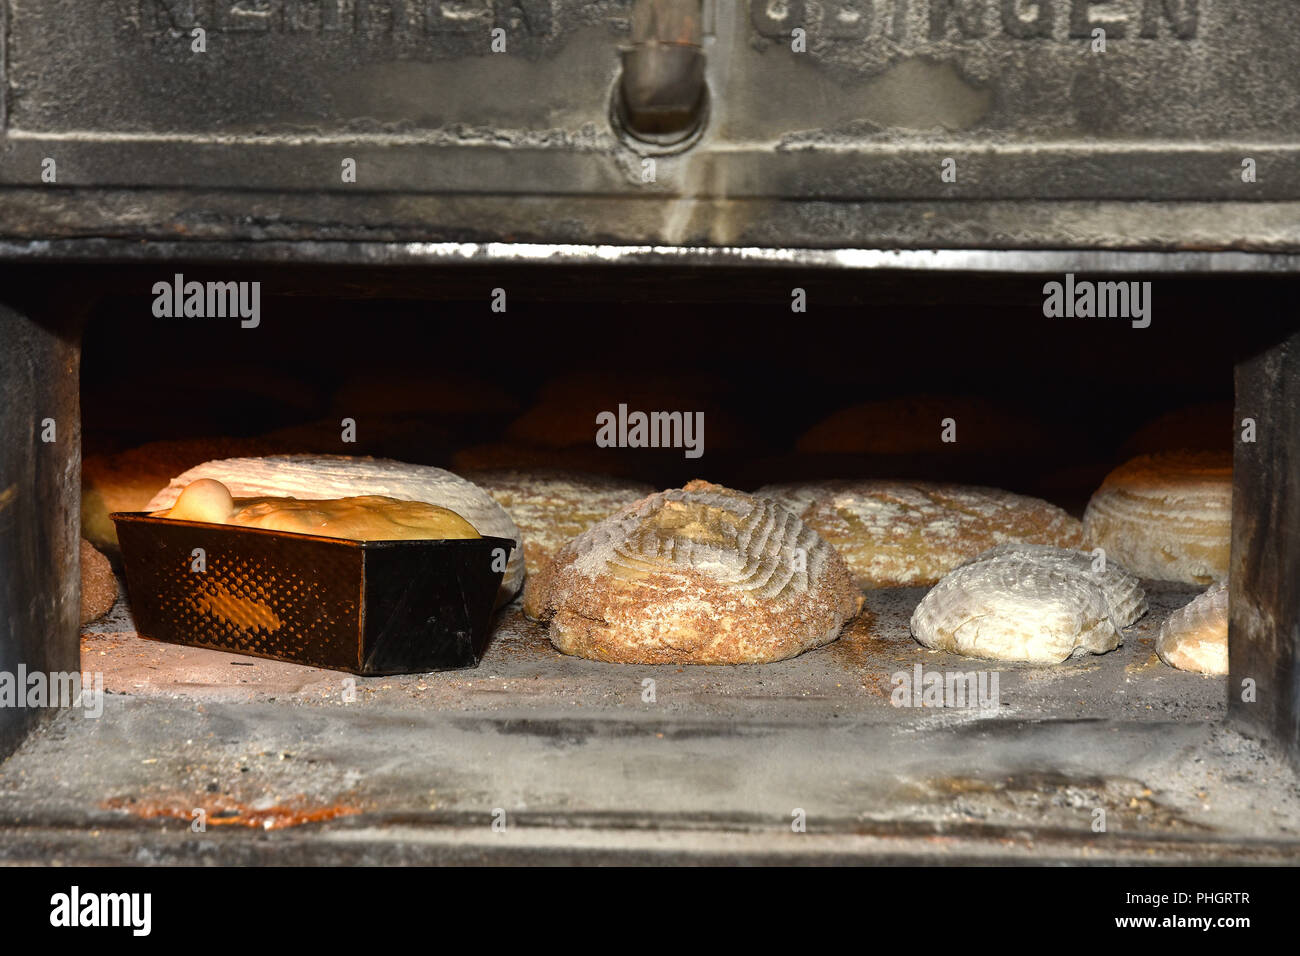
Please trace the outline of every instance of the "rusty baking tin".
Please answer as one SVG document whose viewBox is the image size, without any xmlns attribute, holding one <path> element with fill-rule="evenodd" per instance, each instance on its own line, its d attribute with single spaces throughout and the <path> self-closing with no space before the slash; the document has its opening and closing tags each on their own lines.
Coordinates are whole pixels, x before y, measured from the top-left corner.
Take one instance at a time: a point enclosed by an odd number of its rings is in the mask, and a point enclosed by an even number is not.
<svg viewBox="0 0 1300 956">
<path fill-rule="evenodd" d="M 368 675 L 412 673 L 477 666 L 485 648 L 496 597 L 505 561 L 514 542 L 501 538 L 365 542 L 152 517 L 143 513 L 113 513 L 122 552 L 129 600 L 138 633 L 151 639 Z M 201 548 L 204 570 L 193 570 Z"/>
</svg>

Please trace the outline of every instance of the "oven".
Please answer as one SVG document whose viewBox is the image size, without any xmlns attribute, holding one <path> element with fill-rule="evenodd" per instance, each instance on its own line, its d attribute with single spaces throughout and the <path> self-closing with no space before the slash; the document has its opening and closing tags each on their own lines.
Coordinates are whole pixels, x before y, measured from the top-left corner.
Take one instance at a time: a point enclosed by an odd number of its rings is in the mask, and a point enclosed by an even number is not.
<svg viewBox="0 0 1300 956">
<path fill-rule="evenodd" d="M 1300 27 L 1280 1 L 1239 9 L 1220 0 L 723 2 L 719 0 L 261 0 L 49 0 L 39 7 L 5 3 L 0 183 L 0 674 L 87 674 L 77 705 L 0 706 L 0 861 L 158 864 L 535 862 L 1290 863 L 1300 852 L 1300 671 L 1300 324 L 1293 309 L 1300 252 L 1299 82 L 1286 70 L 1300 53 Z M 281 453 L 370 455 L 454 470 L 565 468 L 674 488 L 698 477 L 747 491 L 778 481 L 871 477 L 966 482 L 1041 497 L 1079 517 L 1106 474 L 1133 454 L 1190 445 L 1232 453 L 1229 674 L 1212 678 L 1164 666 L 1153 649 L 1161 623 L 1201 589 L 1147 580 L 1151 611 L 1112 653 L 1052 666 L 974 662 L 925 651 L 907 630 L 923 587 L 877 589 L 835 642 L 778 664 L 724 666 L 608 664 L 561 655 L 514 601 L 499 609 L 477 668 L 369 678 L 139 637 L 106 520 L 111 505 L 210 458 Z M 703 415 L 701 448 L 602 448 L 592 416 L 625 405 Z M 945 668 L 997 676 L 989 707 L 897 706 L 895 677 Z M 1049 288 L 1078 281 L 1122 285 L 1146 305 L 1106 317 L 1050 314 Z M 106 553 L 118 594 L 107 614 L 80 626 L 83 536 Z M 840 411 L 870 402 L 887 411 L 828 445 L 808 438 Z M 916 406 L 934 433 L 912 434 Z"/>
</svg>

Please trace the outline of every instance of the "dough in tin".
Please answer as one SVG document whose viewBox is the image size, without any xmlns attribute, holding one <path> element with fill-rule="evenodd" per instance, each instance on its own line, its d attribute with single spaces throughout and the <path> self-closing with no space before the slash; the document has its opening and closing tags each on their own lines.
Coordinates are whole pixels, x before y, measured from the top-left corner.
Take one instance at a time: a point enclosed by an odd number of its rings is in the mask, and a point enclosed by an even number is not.
<svg viewBox="0 0 1300 956">
<path fill-rule="evenodd" d="M 524 576 L 524 561 L 520 545 L 520 532 L 506 511 L 485 491 L 467 480 L 440 468 L 365 457 L 313 455 L 282 455 L 254 458 L 232 458 L 205 462 L 172 479 L 169 485 L 157 493 L 143 509 L 152 512 L 170 508 L 187 485 L 201 478 L 215 479 L 225 485 L 234 498 L 291 497 L 301 499 L 335 499 L 362 496 L 380 496 L 427 503 L 452 511 L 469 522 L 481 536 L 512 538 L 516 542 L 509 558 L 497 602 L 509 601 L 521 588 Z"/>
</svg>

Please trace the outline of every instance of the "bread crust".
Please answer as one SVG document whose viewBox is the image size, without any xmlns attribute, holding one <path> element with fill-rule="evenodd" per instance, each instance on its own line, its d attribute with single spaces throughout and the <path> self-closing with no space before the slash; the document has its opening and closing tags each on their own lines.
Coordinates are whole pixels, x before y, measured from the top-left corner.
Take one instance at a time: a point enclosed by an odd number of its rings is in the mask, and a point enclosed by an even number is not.
<svg viewBox="0 0 1300 956">
<path fill-rule="evenodd" d="M 1161 627 L 1156 646 L 1157 654 L 1164 663 L 1178 669 L 1214 675 L 1226 675 L 1229 671 L 1228 627 L 1229 611 L 1229 594 L 1227 582 L 1223 582 L 1215 585 L 1169 616 Z"/>
<path fill-rule="evenodd" d="M 770 501 L 697 480 L 682 488 L 653 494 L 602 521 L 566 545 L 536 582 L 541 615 L 550 620 L 549 637 L 559 651 L 600 661 L 648 664 L 734 664 L 778 661 L 832 641 L 861 607 L 862 598 L 839 554 L 796 517 Z"/>
<path fill-rule="evenodd" d="M 1089 547 L 1102 547 L 1111 558 L 1143 578 L 1207 585 L 1227 577 L 1230 546 L 1232 463 L 1228 452 L 1177 452 L 1138 456 L 1111 472 L 1089 502 L 1084 518 L 1084 534 Z"/>
<path fill-rule="evenodd" d="M 991 488 L 919 481 L 865 480 L 834 480 L 817 482 L 767 485 L 755 493 L 767 496 L 791 510 L 839 551 L 853 572 L 856 585 L 864 589 L 932 585 L 959 565 L 996 545 L 1027 543 L 1073 548 L 1082 545 L 1082 526 L 1062 509 L 1043 500 Z"/>
<path fill-rule="evenodd" d="M 542 577 L 557 552 L 572 539 L 614 512 L 653 493 L 653 486 L 602 475 L 558 469 L 494 469 L 461 472 L 462 476 L 484 489 L 510 514 L 522 536 L 526 573 L 523 596 L 523 611 L 535 620 L 541 613 L 536 583 Z"/>
<path fill-rule="evenodd" d="M 1055 664 L 1076 656 L 1105 653 L 1122 644 L 1124 620 L 1146 605 L 1144 594 L 1128 595 L 1137 583 L 1122 569 L 1112 567 L 1101 573 L 1091 571 L 1085 554 L 1051 547 L 1019 550 L 1008 549 L 977 559 L 946 575 L 921 601 L 909 622 L 913 636 L 925 647 L 984 659 Z"/>
</svg>

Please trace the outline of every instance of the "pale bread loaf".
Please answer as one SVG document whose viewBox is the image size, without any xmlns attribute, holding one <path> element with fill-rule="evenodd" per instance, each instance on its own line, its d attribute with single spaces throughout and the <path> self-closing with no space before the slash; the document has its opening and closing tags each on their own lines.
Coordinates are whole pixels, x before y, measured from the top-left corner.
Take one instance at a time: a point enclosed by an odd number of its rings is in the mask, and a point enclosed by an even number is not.
<svg viewBox="0 0 1300 956">
<path fill-rule="evenodd" d="M 1206 585 L 1227 577 L 1231 531 L 1232 463 L 1229 453 L 1201 452 L 1179 452 L 1139 456 L 1111 472 L 1091 498 L 1084 516 L 1084 534 L 1089 547 L 1102 547 L 1107 555 L 1141 577 Z"/>
<path fill-rule="evenodd" d="M 1228 639 L 1229 605 L 1229 592 L 1227 582 L 1215 585 L 1169 616 L 1161 627 L 1156 646 L 1157 653 L 1163 662 L 1178 669 L 1216 675 L 1226 675 L 1229 670 Z"/>
<path fill-rule="evenodd" d="M 1143 617 L 1149 609 L 1145 593 L 1137 576 L 1109 559 L 1097 570 L 1098 560 L 1091 554 L 1080 550 L 1025 543 L 1013 543 L 994 547 L 967 562 L 966 565 L 999 559 L 1012 555 L 1026 555 L 1037 563 L 1083 573 L 1091 577 L 1102 590 L 1117 626 L 1123 628 L 1130 626 Z"/>
<path fill-rule="evenodd" d="M 843 625 L 860 609 L 862 599 L 838 553 L 792 514 L 768 500 L 695 480 L 683 488 L 653 494 L 599 522 L 563 547 L 537 583 L 542 613 L 550 619 L 549 639 L 561 652 L 603 661 L 651 664 L 691 663 L 714 664 L 760 663 L 784 659 L 836 639 Z"/>
<path fill-rule="evenodd" d="M 931 585 L 961 563 L 1000 543 L 1034 543 L 1076 548 L 1082 541 L 1081 524 L 1060 508 L 1042 500 L 995 489 L 949 484 L 879 480 L 835 480 L 765 486 L 756 492 L 791 510 L 839 551 L 853 572 L 857 585 L 865 589 Z"/>
<path fill-rule="evenodd" d="M 1012 550 L 967 564 L 948 574 L 922 598 L 911 619 L 911 633 L 923 646 L 971 657 L 1007 661 L 1056 664 L 1078 655 L 1107 653 L 1122 643 L 1122 630 L 1099 574 L 1083 569 L 1079 560 L 1052 549 Z M 1120 578 L 1122 569 L 1111 573 Z"/>
</svg>

